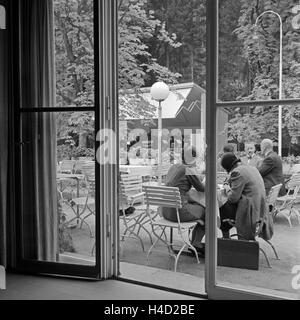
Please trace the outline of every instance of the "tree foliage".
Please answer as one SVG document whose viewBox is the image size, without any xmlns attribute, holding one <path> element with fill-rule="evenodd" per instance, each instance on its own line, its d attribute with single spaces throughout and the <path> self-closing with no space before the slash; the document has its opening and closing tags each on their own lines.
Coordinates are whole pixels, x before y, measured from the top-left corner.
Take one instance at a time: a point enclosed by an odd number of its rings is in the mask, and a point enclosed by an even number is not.
<svg viewBox="0 0 300 320">
<path fill-rule="evenodd" d="M 56 85 L 57 95 L 57 106 L 61 107 L 70 106 L 94 106 L 94 56 L 93 17 L 93 1 L 89 0 L 54 0 L 55 31 L 56 67 L 57 87 Z"/>
<path fill-rule="evenodd" d="M 166 1 L 152 0 L 118 0 L 119 44 L 119 61 L 120 119 L 141 117 L 150 118 L 155 111 L 155 106 L 151 106 L 139 95 L 141 88 L 152 85 L 155 81 L 162 80 L 169 84 L 181 82 L 195 82 L 205 89 L 206 73 L 206 0 L 170 0 Z M 293 8 L 298 4 L 296 0 L 220 0 L 219 39 L 219 99 L 224 101 L 277 99 L 279 95 L 279 19 L 273 14 L 264 14 L 255 27 L 256 18 L 267 10 L 273 10 L 281 16 L 283 23 L 283 98 L 300 98 L 300 54 L 299 29 L 295 29 L 292 24 L 294 17 Z M 57 89 L 57 106 L 94 106 L 94 49 L 93 26 L 93 0 L 54 0 L 55 8 L 55 34 Z M 266 136 L 276 141 L 278 134 L 278 105 L 271 107 L 250 107 L 233 110 L 227 127 L 229 138 L 237 142 L 251 140 L 258 142 Z M 75 147 L 79 146 L 80 135 L 84 134 L 87 138 L 94 135 L 92 124 L 92 116 L 88 113 L 69 113 L 69 115 L 60 115 L 58 120 L 63 124 L 59 134 L 59 139 Z M 286 105 L 283 109 L 283 142 L 291 151 L 295 143 L 299 142 L 300 132 L 299 128 L 300 112 L 299 108 Z"/>
<path fill-rule="evenodd" d="M 177 83 L 180 74 L 159 63 L 156 57 L 152 55 L 148 43 L 154 36 L 158 43 L 174 48 L 178 48 L 182 45 L 177 41 L 175 33 L 169 34 L 166 29 L 164 23 L 155 17 L 154 11 L 149 9 L 147 0 L 119 0 L 119 75 L 120 99 L 120 118 L 133 117 L 138 114 L 152 115 L 154 111 L 138 94 L 140 88 L 150 83 L 153 79 L 164 81 L 169 84 Z M 94 48 L 93 25 L 93 0 L 54 0 L 56 63 L 57 87 L 57 106 L 94 106 Z M 71 149 L 78 144 L 72 137 L 83 134 L 94 135 L 93 128 L 84 121 L 92 115 L 84 113 L 71 113 L 71 117 L 66 122 L 66 114 L 58 115 L 58 121 L 62 126 L 59 132 L 59 140 L 65 141 Z M 127 90 L 131 90 L 130 95 Z"/>
<path fill-rule="evenodd" d="M 248 92 L 244 92 L 234 98 L 244 100 L 254 100 L 279 99 L 279 78 L 280 70 L 279 66 L 280 48 L 280 19 L 273 13 L 267 13 L 263 14 L 256 24 L 256 20 L 258 16 L 268 10 L 272 10 L 280 15 L 283 25 L 283 43 L 282 47 L 283 59 L 283 65 L 282 69 L 283 81 L 282 98 L 299 98 L 299 65 L 300 61 L 299 30 L 293 29 L 292 20 L 293 18 L 292 9 L 297 3 L 296 1 L 282 0 L 240 0 L 241 5 L 237 28 L 233 31 L 237 36 L 239 42 L 243 44 L 239 55 L 244 59 L 247 66 L 247 82 Z M 239 114 L 234 116 L 229 125 L 232 139 L 234 130 L 240 131 L 240 137 L 246 140 L 250 138 L 257 142 L 263 137 L 268 137 L 277 141 L 278 133 L 278 105 L 271 108 L 254 107 L 235 111 Z M 291 149 L 293 143 L 297 143 L 300 134 L 299 129 L 300 112 L 299 108 L 288 106 L 283 108 L 283 145 L 287 147 L 286 151 Z M 242 131 L 243 127 L 248 127 L 251 131 L 250 135 L 244 133 L 250 130 Z M 235 121 L 239 117 L 239 124 Z"/>
<path fill-rule="evenodd" d="M 157 42 L 155 36 L 151 39 L 149 46 L 153 56 L 157 57 L 159 63 L 166 66 L 175 73 L 179 72 L 182 76 L 180 79 L 181 82 L 194 82 L 205 88 L 206 74 L 205 70 L 206 60 L 206 1 L 202 0 L 192 0 L 188 1 L 182 0 L 171 0 L 167 1 L 149 0 L 147 5 L 154 10 L 155 16 L 163 22 L 168 33 L 174 35 L 182 45 L 179 47 L 169 46 L 161 42 Z"/>
</svg>

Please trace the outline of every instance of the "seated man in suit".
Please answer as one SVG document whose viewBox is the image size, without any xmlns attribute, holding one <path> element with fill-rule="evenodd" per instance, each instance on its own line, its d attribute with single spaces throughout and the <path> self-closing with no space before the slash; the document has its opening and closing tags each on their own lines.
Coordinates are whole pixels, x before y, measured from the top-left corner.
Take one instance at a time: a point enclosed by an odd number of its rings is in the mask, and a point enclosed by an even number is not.
<svg viewBox="0 0 300 320">
<path fill-rule="evenodd" d="M 264 181 L 266 193 L 268 195 L 272 187 L 278 184 L 282 183 L 282 187 L 279 194 L 281 196 L 285 195 L 286 191 L 284 185 L 284 180 L 283 173 L 282 162 L 280 158 L 273 150 L 273 142 L 269 139 L 264 139 L 261 143 L 261 152 L 264 158 L 258 169 Z"/>
<path fill-rule="evenodd" d="M 232 225 L 231 221 L 235 222 L 239 234 L 243 235 L 245 239 L 249 239 L 248 235 L 253 238 L 253 234 L 255 233 L 256 224 L 264 215 L 266 211 L 266 197 L 263 179 L 255 167 L 243 164 L 233 153 L 227 153 L 223 155 L 221 162 L 222 167 L 228 172 L 229 176 L 228 184 L 224 184 L 224 191 L 227 196 L 228 200 L 224 205 L 220 207 L 220 216 L 221 224 L 220 228 L 223 234 L 223 238 L 229 238 L 229 232 L 233 225 Z M 238 222 L 242 222 L 240 226 Z"/>
<path fill-rule="evenodd" d="M 205 206 L 193 201 L 190 197 L 189 192 L 192 188 L 204 194 L 205 187 L 201 178 L 198 174 L 196 167 L 197 153 L 193 147 L 188 147 L 183 150 L 183 164 L 175 164 L 170 168 L 166 178 L 166 186 L 178 187 L 181 195 L 182 207 L 179 211 L 179 214 L 181 222 L 198 221 L 198 223 L 193 230 L 192 237 L 192 244 L 196 249 L 200 255 L 204 255 L 204 245 L 201 243 L 205 233 Z M 173 208 L 163 208 L 162 213 L 163 217 L 170 221 L 176 222 L 177 220 L 176 210 Z"/>
</svg>

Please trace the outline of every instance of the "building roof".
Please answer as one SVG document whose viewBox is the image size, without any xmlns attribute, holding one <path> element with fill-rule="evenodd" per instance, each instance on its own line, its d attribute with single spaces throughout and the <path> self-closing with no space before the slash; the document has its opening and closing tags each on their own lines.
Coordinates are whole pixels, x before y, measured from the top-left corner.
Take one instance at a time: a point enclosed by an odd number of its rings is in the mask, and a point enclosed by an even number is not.
<svg viewBox="0 0 300 320">
<path fill-rule="evenodd" d="M 191 113 L 195 107 L 201 110 L 201 106 L 205 101 L 205 90 L 196 84 L 191 82 L 192 83 L 186 83 L 170 86 L 170 93 L 167 99 L 162 102 L 162 119 L 174 119 L 178 117 L 185 110 Z M 158 102 L 152 99 L 150 92 L 150 87 L 140 89 L 139 97 L 140 95 L 144 101 L 154 108 L 154 113 L 152 119 L 157 119 L 158 116 L 157 111 Z M 134 118 L 127 118 L 128 120 L 141 119 L 146 119 L 142 116 Z M 130 92 L 126 92 L 126 94 L 131 94 Z"/>
</svg>

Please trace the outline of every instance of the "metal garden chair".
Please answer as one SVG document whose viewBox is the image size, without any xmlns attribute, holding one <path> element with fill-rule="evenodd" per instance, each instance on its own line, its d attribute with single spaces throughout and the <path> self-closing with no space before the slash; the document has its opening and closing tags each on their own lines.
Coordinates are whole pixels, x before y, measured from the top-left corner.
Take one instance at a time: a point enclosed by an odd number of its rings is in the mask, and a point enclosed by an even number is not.
<svg viewBox="0 0 300 320">
<path fill-rule="evenodd" d="M 288 191 L 286 195 L 277 198 L 276 209 L 275 211 L 274 209 L 273 215 L 274 221 L 278 214 L 282 214 L 288 221 L 291 228 L 292 226 L 291 218 L 294 214 L 297 218 L 300 225 L 300 215 L 299 211 L 295 206 L 299 201 L 300 179 L 300 173 L 296 173 L 294 174 L 293 174 L 290 180 L 287 185 L 288 187 Z"/>
<path fill-rule="evenodd" d="M 149 220 L 145 212 L 144 199 L 144 193 L 142 189 L 142 177 L 138 175 L 125 174 L 121 174 L 120 179 L 120 193 L 120 212 L 121 210 L 120 218 L 124 226 L 124 230 L 121 236 L 123 242 L 125 237 L 137 239 L 140 243 L 142 247 L 143 251 L 145 251 L 144 244 L 139 234 L 142 228 L 149 236 L 152 245 L 152 237 L 149 231 L 145 227 Z M 125 213 L 127 208 L 134 208 L 134 212 L 129 215 Z"/>
<path fill-rule="evenodd" d="M 163 183 L 166 176 L 169 170 L 171 165 L 169 164 L 163 164 L 159 165 L 156 165 L 152 166 L 151 175 L 151 180 L 159 182 L 159 179 L 161 179 L 160 183 L 161 182 Z"/>
<path fill-rule="evenodd" d="M 272 187 L 267 198 L 267 209 L 270 209 L 264 214 L 269 215 L 271 216 L 267 217 L 273 220 L 273 215 L 276 210 L 276 206 L 275 206 L 278 195 L 282 186 L 282 184 L 278 184 L 278 185 Z M 277 260 L 279 260 L 279 258 L 276 250 L 274 246 L 271 242 L 271 241 L 267 240 L 262 237 L 261 238 L 262 230 L 263 226 L 264 228 L 264 219 L 261 219 L 261 220 L 257 222 L 256 226 L 255 239 L 260 238 L 264 240 L 268 245 L 270 245 L 274 253 Z M 259 246 L 259 249 L 263 254 L 267 262 L 269 268 L 271 268 L 271 265 L 268 257 L 265 251 Z M 244 239 L 243 235 L 238 234 L 234 234 L 230 236 L 232 237 L 237 237 L 241 239 Z M 233 220 L 229 220 L 231 221 L 228 221 L 231 225 L 235 227 L 235 221 Z"/>
<path fill-rule="evenodd" d="M 82 165 L 82 172 L 84 175 L 84 181 L 86 185 L 86 194 L 83 196 L 72 198 L 70 202 L 71 207 L 75 214 L 75 218 L 71 219 L 68 223 L 70 223 L 76 219 L 80 221 L 80 228 L 82 228 L 84 222 L 89 229 L 90 235 L 91 237 L 95 237 L 90 224 L 86 221 L 91 215 L 95 215 L 95 161 L 90 161 L 92 162 Z"/>
<path fill-rule="evenodd" d="M 195 254 L 198 263 L 200 263 L 196 249 L 190 242 L 189 237 L 190 232 L 196 225 L 198 221 L 188 222 L 180 222 L 179 210 L 182 206 L 180 193 L 178 187 L 152 186 L 143 186 L 144 196 L 147 212 L 151 225 L 153 234 L 156 236 L 156 240 L 150 248 L 147 255 L 147 259 L 149 262 L 149 256 L 159 241 L 166 245 L 169 255 L 174 257 L 175 261 L 174 271 L 176 272 L 179 258 L 185 248 L 190 248 Z M 152 213 L 154 206 L 159 208 L 164 207 L 175 208 L 178 222 L 172 222 L 161 217 L 154 219 Z M 178 245 L 171 240 L 168 240 L 165 232 L 168 227 L 171 230 L 176 229 L 180 237 L 179 252 L 176 254 L 173 248 Z M 158 230 L 161 230 L 160 234 Z"/>
<path fill-rule="evenodd" d="M 58 168 L 58 172 L 63 173 L 74 173 L 74 168 L 76 161 L 77 160 L 62 160 L 59 165 Z"/>
</svg>

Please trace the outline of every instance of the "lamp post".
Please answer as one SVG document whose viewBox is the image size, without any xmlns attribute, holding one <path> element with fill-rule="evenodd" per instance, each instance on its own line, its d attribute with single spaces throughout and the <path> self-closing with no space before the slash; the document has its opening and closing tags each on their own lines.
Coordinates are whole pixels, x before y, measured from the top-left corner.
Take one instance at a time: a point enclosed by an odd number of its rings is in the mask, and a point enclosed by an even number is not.
<svg viewBox="0 0 300 320">
<path fill-rule="evenodd" d="M 161 168 L 160 167 L 162 163 L 162 102 L 168 98 L 170 90 L 169 89 L 168 85 L 167 85 L 163 82 L 155 82 L 151 88 L 150 92 L 152 99 L 156 100 L 158 103 L 158 168 Z M 161 183 L 161 174 L 159 169 L 159 183 L 160 185 Z"/>
<path fill-rule="evenodd" d="M 279 65 L 279 100 L 283 99 L 282 98 L 282 76 L 283 56 L 283 25 L 281 16 L 276 12 L 272 10 L 267 10 L 260 14 L 257 18 L 255 24 L 256 27 L 257 25 L 259 20 L 263 15 L 268 14 L 272 14 L 278 17 L 280 24 L 280 51 L 279 56 L 280 54 Z M 278 116 L 278 155 L 282 157 L 282 107 L 283 106 L 279 105 Z"/>
</svg>

